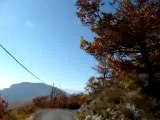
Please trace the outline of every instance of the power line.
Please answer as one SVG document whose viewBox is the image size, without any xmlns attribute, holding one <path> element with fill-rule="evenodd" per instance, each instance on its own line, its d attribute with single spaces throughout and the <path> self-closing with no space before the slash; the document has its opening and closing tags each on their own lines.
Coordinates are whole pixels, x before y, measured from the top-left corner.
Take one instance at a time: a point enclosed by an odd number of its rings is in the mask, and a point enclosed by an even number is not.
<svg viewBox="0 0 160 120">
<path fill-rule="evenodd" d="M 8 54 L 14 59 L 17 63 L 29 73 L 38 80 L 44 83 L 46 82 L 42 80 L 34 74 L 29 70 L 21 63 L 12 55 L 9 51 L 0 44 L 0 47 Z"/>
</svg>

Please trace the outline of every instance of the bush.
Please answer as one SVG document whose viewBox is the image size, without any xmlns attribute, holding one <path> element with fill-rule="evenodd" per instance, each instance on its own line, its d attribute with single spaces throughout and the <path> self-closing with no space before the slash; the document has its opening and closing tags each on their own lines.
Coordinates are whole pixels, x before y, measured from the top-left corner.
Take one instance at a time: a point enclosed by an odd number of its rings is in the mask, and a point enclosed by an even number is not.
<svg viewBox="0 0 160 120">
<path fill-rule="evenodd" d="M 88 99 L 89 98 L 88 95 L 82 94 L 82 93 L 80 94 L 75 94 L 68 96 L 64 95 L 60 95 L 55 98 L 51 101 L 51 100 L 49 96 L 42 97 L 44 96 L 41 97 L 37 97 L 32 101 L 34 105 L 38 108 L 57 108 L 72 109 L 79 109 Z"/>
<path fill-rule="evenodd" d="M 24 120 L 30 116 L 30 115 L 36 111 L 36 107 L 33 105 L 32 104 L 22 107 L 19 108 L 15 110 L 11 111 L 11 117 L 15 119 L 10 119 L 13 120 Z"/>
<path fill-rule="evenodd" d="M 86 117 L 89 115 L 99 115 L 105 119 L 114 119 L 119 120 L 123 119 L 128 120 L 140 120 L 144 119 L 146 120 L 150 120 L 155 119 L 153 120 L 159 119 L 160 115 L 160 101 L 157 99 L 153 97 L 149 96 L 144 93 L 143 92 L 140 82 L 138 82 L 136 81 L 140 79 L 136 76 L 131 76 L 133 77 L 127 76 L 129 77 L 124 77 L 123 80 L 116 80 L 108 81 L 107 86 L 101 93 L 97 94 L 96 95 L 94 98 L 90 103 L 85 105 L 77 116 L 81 117 L 80 118 L 85 116 Z"/>
</svg>

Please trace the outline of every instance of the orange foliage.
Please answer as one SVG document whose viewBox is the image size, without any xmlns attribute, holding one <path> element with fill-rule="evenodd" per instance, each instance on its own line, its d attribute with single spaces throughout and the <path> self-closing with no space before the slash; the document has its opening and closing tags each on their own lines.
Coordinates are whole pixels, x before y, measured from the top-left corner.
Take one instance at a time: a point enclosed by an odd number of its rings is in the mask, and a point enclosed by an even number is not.
<svg viewBox="0 0 160 120">
<path fill-rule="evenodd" d="M 53 108 L 57 108 L 72 109 L 78 109 L 88 100 L 88 96 L 83 94 L 75 94 L 68 96 L 64 95 L 60 95 L 55 98 L 51 101 L 49 97 L 45 96 L 47 97 L 38 97 L 34 99 L 33 100 L 34 105 L 41 108 L 49 108 L 49 107 Z"/>
<path fill-rule="evenodd" d="M 3 100 L 1 96 L 0 97 L 0 120 L 7 120 L 7 110 L 8 104 Z"/>
<path fill-rule="evenodd" d="M 37 106 L 41 108 L 45 108 L 49 106 L 49 97 L 47 96 L 43 96 L 41 97 L 37 97 L 32 100 L 32 102 L 33 102 L 35 106 Z"/>
<path fill-rule="evenodd" d="M 96 34 L 92 42 L 89 42 L 82 38 L 81 43 L 81 48 L 88 53 L 92 55 L 99 61 L 103 58 L 108 60 L 108 57 L 115 62 L 119 64 L 115 70 L 117 75 L 124 74 L 120 71 L 133 70 L 137 67 L 137 71 L 140 68 L 146 69 L 145 73 L 149 75 L 148 82 L 149 85 L 153 85 L 154 79 L 154 75 L 160 72 L 160 64 L 159 60 L 160 52 L 160 43 L 159 45 L 160 39 L 159 34 L 160 26 L 160 4 L 159 0 L 127 0 L 123 1 L 119 0 L 113 0 L 114 2 L 110 4 L 116 8 L 113 12 L 103 10 L 106 6 L 107 2 L 102 0 L 77 0 L 76 4 L 77 8 L 77 15 L 80 19 L 82 23 L 90 27 L 91 31 Z"/>
</svg>

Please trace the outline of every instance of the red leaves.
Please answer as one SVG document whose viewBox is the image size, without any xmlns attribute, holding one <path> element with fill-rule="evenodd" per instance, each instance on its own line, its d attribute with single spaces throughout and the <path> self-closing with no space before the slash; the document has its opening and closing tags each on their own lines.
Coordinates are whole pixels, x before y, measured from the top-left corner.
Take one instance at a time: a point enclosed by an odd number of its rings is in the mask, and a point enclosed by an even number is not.
<svg viewBox="0 0 160 120">
<path fill-rule="evenodd" d="M 142 66 L 147 67 L 148 66 L 145 60 L 149 58 L 151 64 L 156 65 L 160 64 L 155 60 L 155 56 L 157 60 L 159 54 L 160 48 L 160 41 L 159 33 L 160 27 L 160 4 L 159 0 L 136 0 L 138 1 L 130 0 L 121 1 L 115 0 L 114 4 L 118 3 L 115 12 L 106 12 L 102 11 L 102 1 L 98 0 L 78 0 L 76 5 L 78 10 L 79 17 L 83 23 L 90 26 L 92 31 L 96 33 L 96 37 L 94 38 L 93 42 L 89 42 L 85 40 L 82 41 L 81 48 L 88 53 L 92 55 L 98 60 L 103 57 L 109 56 L 113 59 L 117 58 L 116 60 L 120 62 L 126 59 L 129 60 L 132 65 Z M 143 51 L 143 46 L 145 46 L 145 54 Z"/>
<path fill-rule="evenodd" d="M 6 115 L 7 117 L 6 112 L 7 103 L 3 100 L 1 96 L 0 97 L 0 120 L 7 120 L 7 119 Z"/>
<path fill-rule="evenodd" d="M 58 95 L 56 99 L 53 99 L 52 102 L 48 96 L 46 96 L 38 97 L 32 100 L 34 101 L 32 101 L 36 107 L 41 108 L 60 108 L 75 109 L 79 109 L 83 103 L 87 101 L 87 96 L 83 94 L 76 94 L 74 95 L 69 96 L 63 95 Z"/>
<path fill-rule="evenodd" d="M 37 97 L 32 100 L 33 103 L 37 106 L 41 108 L 44 108 L 49 107 L 49 97 L 47 96 L 43 96 L 41 97 Z"/>
<path fill-rule="evenodd" d="M 100 18 L 99 10 L 101 2 L 101 0 L 78 0 L 76 3 L 77 8 L 78 10 L 77 15 L 80 19 L 82 23 L 91 27 L 92 28 L 94 24 L 97 20 L 97 18 Z"/>
<path fill-rule="evenodd" d="M 3 105 L 2 98 L 0 95 L 0 113 L 2 113 L 3 109 Z"/>
</svg>

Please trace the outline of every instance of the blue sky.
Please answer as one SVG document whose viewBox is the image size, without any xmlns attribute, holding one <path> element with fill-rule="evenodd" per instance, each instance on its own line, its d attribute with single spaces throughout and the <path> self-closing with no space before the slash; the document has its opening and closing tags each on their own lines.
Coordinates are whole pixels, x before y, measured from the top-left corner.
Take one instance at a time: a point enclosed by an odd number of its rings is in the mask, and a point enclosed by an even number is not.
<svg viewBox="0 0 160 120">
<path fill-rule="evenodd" d="M 18 59 L 25 66 L 35 74 L 47 83 L 52 85 L 53 81 L 57 87 L 70 89 L 83 90 L 87 81 L 89 77 L 95 74 L 95 71 L 90 67 L 95 63 L 94 59 L 79 48 L 80 39 L 82 35 L 89 40 L 93 39 L 93 35 L 88 28 L 83 26 L 75 15 L 76 9 L 74 5 L 76 0 L 0 0 L 0 43 Z M 5 88 L 10 86 L 11 84 L 23 82 L 40 82 L 33 77 L 20 66 L 7 54 L 0 47 L 0 88 Z"/>
</svg>

